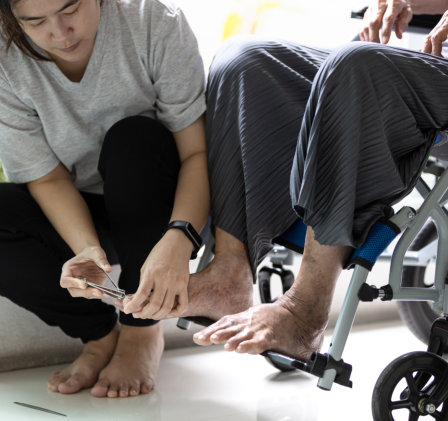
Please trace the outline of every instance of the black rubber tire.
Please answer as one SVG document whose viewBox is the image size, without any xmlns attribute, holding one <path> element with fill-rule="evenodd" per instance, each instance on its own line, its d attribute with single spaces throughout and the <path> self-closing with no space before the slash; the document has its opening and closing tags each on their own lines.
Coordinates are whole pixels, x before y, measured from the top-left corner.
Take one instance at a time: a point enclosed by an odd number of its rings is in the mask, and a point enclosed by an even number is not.
<svg viewBox="0 0 448 421">
<path fill-rule="evenodd" d="M 410 353 L 400 356 L 393 361 L 383 370 L 376 383 L 372 397 L 372 413 L 374 421 L 394 421 L 394 409 L 409 409 L 409 421 L 416 421 L 421 417 L 425 416 L 425 420 L 436 419 L 441 419 L 445 420 L 448 412 L 448 402 L 444 403 L 442 409 L 434 414 L 421 414 L 418 409 L 418 402 L 425 397 L 430 397 L 434 390 L 434 386 L 438 384 L 446 373 L 448 363 L 436 354 L 419 351 Z M 400 394 L 399 401 L 393 396 L 398 386 Z M 403 379 L 407 381 L 408 387 L 403 389 L 403 385 L 398 383 Z M 421 385 L 418 384 L 419 376 L 427 376 Z M 408 388 L 411 381 L 413 388 Z"/>
<path fill-rule="evenodd" d="M 398 310 L 401 318 L 415 336 L 427 345 L 428 343 L 432 324 L 434 320 L 441 316 L 433 310 L 430 302 L 420 301 L 397 301 Z M 402 285 L 405 287 L 421 287 L 426 286 L 424 282 L 426 267 L 404 266 L 403 271 Z M 436 228 L 433 222 L 429 221 L 422 229 L 410 246 L 410 250 L 419 250 L 426 246 L 437 238 L 437 233 Z M 446 353 L 448 349 L 444 349 Z"/>
</svg>

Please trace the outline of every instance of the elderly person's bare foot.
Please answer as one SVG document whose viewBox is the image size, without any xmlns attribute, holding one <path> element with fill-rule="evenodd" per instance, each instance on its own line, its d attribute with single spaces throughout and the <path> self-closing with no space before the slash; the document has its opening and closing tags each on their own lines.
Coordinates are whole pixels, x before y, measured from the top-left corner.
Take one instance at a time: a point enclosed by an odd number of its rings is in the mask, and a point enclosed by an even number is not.
<svg viewBox="0 0 448 421">
<path fill-rule="evenodd" d="M 225 315 L 232 314 L 245 310 L 252 305 L 253 285 L 253 276 L 244 244 L 231 235 L 216 227 L 216 253 L 213 260 L 200 272 L 191 275 L 188 288 L 189 298 L 188 306 L 182 316 L 202 316 L 216 320 Z"/>
<path fill-rule="evenodd" d="M 254 354 L 258 354 L 268 350 L 276 351 L 301 360 L 307 360 L 313 352 L 319 350 L 322 343 L 324 330 L 327 324 L 334 288 L 344 262 L 350 251 L 348 247 L 321 246 L 314 238 L 313 230 L 308 228 L 304 254 L 298 276 L 294 284 L 288 292 L 273 304 L 264 304 L 253 307 L 241 313 L 224 317 L 209 327 L 194 335 L 195 342 L 200 345 L 225 344 L 225 350 Z"/>
<path fill-rule="evenodd" d="M 159 366 L 164 347 L 163 331 L 161 323 L 159 323 L 154 325 L 145 327 L 126 326 L 122 326 L 115 351 L 109 363 L 101 372 L 98 380 L 91 391 L 92 395 L 99 397 L 108 397 L 112 398 L 119 397 L 135 396 L 149 393 L 154 387 Z"/>
<path fill-rule="evenodd" d="M 259 354 L 267 350 L 275 351 L 304 361 L 308 359 L 313 352 L 319 350 L 322 344 L 324 330 L 327 323 L 326 310 L 320 307 L 314 307 L 305 301 L 298 301 L 286 294 L 274 303 L 257 305 L 241 313 L 223 317 L 216 323 L 194 335 L 195 342 L 200 345 L 223 344 L 226 351 L 235 351 L 239 353 Z"/>
<path fill-rule="evenodd" d="M 49 379 L 47 386 L 50 391 L 66 394 L 71 394 L 79 392 L 80 390 L 92 387 L 97 380 L 100 372 L 108 363 L 115 349 L 118 337 L 118 327 L 116 327 L 108 335 L 98 340 L 88 342 L 84 347 L 82 354 L 71 364 L 62 370 L 54 372 Z"/>
</svg>

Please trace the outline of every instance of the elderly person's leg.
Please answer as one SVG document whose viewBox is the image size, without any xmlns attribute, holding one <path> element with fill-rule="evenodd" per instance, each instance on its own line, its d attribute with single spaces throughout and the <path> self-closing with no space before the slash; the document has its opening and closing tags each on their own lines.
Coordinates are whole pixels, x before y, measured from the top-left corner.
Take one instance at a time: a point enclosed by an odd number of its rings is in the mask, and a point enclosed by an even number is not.
<svg viewBox="0 0 448 421">
<path fill-rule="evenodd" d="M 272 239 L 284 232 L 297 218 L 291 206 L 289 194 L 289 177 L 297 136 L 314 77 L 328 52 L 275 41 L 263 41 L 254 37 L 240 37 L 226 44 L 216 56 L 210 70 L 208 89 L 207 130 L 207 150 L 209 162 L 213 222 L 216 227 L 216 237 L 215 258 L 201 273 L 192 275 L 189 286 L 190 296 L 186 316 L 206 316 L 216 320 L 223 315 L 242 311 L 251 304 L 254 275 L 257 265 L 272 247 Z"/>
<path fill-rule="evenodd" d="M 252 305 L 253 279 L 246 246 L 234 236 L 216 226 L 216 242 L 214 259 L 204 270 L 199 273 L 191 275 L 188 291 L 189 295 L 189 305 L 184 315 L 205 317 L 215 320 L 227 314 L 233 314 L 246 309 Z"/>
<path fill-rule="evenodd" d="M 437 57 L 375 44 L 355 43 L 331 54 L 316 76 L 301 128 L 291 176 L 291 195 L 294 208 L 309 227 L 302 267 L 293 287 L 278 303 L 261 305 L 243 313 L 227 317 L 196 335 L 195 339 L 199 344 L 224 343 L 229 350 L 256 353 L 271 349 L 280 351 L 297 358 L 306 359 L 310 353 L 318 349 L 327 320 L 334 285 L 349 248 L 360 246 L 373 223 L 381 217 L 390 215 L 392 204 L 399 200 L 411 190 L 428 156 L 437 132 L 448 128 L 448 63 Z"/>
<path fill-rule="evenodd" d="M 200 345 L 220 344 L 225 343 L 225 350 L 244 353 L 257 354 L 267 350 L 273 350 L 303 360 L 308 359 L 313 352 L 319 350 L 322 344 L 324 330 L 327 324 L 335 285 L 345 260 L 350 252 L 350 247 L 339 247 L 323 246 L 315 241 L 313 230 L 308 228 L 305 249 L 299 274 L 292 288 L 274 303 L 255 306 L 244 312 L 234 315 L 221 318 L 218 322 L 196 334 L 193 339 Z"/>
</svg>

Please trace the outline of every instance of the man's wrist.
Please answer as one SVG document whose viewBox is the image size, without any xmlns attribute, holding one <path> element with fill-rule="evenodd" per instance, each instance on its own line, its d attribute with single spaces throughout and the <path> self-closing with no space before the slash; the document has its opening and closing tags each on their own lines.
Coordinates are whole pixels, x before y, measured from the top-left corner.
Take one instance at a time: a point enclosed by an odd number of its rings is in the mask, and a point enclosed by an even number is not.
<svg viewBox="0 0 448 421">
<path fill-rule="evenodd" d="M 190 259 L 194 259 L 197 257 L 197 253 L 202 245 L 202 240 L 200 236 L 194 228 L 192 224 L 186 221 L 176 220 L 177 221 L 172 221 L 167 225 L 166 231 L 171 230 L 169 229 L 174 229 L 182 231 L 185 236 L 186 236 L 193 246 L 193 251 Z"/>
</svg>

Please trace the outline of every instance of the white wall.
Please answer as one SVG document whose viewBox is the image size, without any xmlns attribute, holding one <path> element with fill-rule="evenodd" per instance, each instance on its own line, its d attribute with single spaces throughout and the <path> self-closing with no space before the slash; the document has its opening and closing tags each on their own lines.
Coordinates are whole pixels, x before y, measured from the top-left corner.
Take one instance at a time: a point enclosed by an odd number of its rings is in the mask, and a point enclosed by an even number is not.
<svg viewBox="0 0 448 421">
<path fill-rule="evenodd" d="M 370 0 L 280 0 L 276 1 L 250 0 L 174 0 L 184 11 L 197 37 L 206 67 L 207 69 L 218 46 L 223 40 L 223 31 L 226 19 L 231 13 L 235 12 L 248 17 L 244 30 L 249 31 L 248 27 L 253 20 L 253 16 L 260 3 L 278 5 L 260 14 L 259 23 L 257 33 L 272 37 L 282 38 L 309 45 L 331 48 L 349 41 L 358 33 L 361 24 L 360 20 L 350 18 L 351 11 L 356 10 L 367 4 Z M 392 37 L 391 44 L 410 48 L 420 48 L 421 42 L 413 37 L 406 35 L 402 41 Z"/>
</svg>

